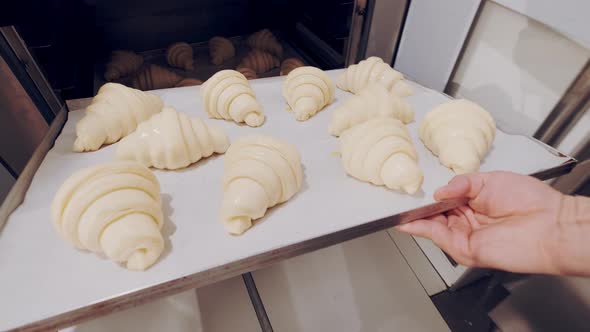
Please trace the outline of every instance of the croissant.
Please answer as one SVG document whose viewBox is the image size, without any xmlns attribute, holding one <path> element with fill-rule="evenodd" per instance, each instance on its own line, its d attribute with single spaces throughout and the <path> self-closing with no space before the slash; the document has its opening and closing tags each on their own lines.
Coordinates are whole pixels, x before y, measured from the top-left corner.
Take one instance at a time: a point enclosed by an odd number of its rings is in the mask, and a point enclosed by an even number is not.
<svg viewBox="0 0 590 332">
<path fill-rule="evenodd" d="M 305 121 L 329 104 L 334 100 L 334 84 L 326 74 L 318 68 L 307 66 L 297 68 L 290 72 L 285 81 L 283 87 L 283 95 L 289 106 L 294 111 L 297 121 Z"/>
<path fill-rule="evenodd" d="M 389 117 L 398 119 L 406 124 L 414 121 L 414 113 L 409 104 L 401 98 L 390 92 L 384 87 L 377 83 L 371 83 L 357 95 L 352 96 L 333 111 L 329 128 L 329 133 L 335 136 L 339 136 L 344 131 L 355 125 L 377 117 Z"/>
<path fill-rule="evenodd" d="M 242 68 L 238 68 L 237 71 L 243 74 L 248 80 L 255 79 L 257 78 L 257 75 L 255 71 L 250 68 L 246 67 L 240 67 Z"/>
<path fill-rule="evenodd" d="M 224 193 L 221 211 L 221 221 L 228 233 L 235 234 L 241 234 L 252 226 L 252 221 L 264 216 L 267 209 L 288 200 L 300 190 L 303 178 L 303 173 L 300 156 L 295 146 L 281 140 L 268 136 L 255 135 L 241 137 L 230 145 L 225 156 L 223 183 Z"/>
<path fill-rule="evenodd" d="M 481 161 L 489 151 L 495 138 L 496 130 L 496 125 L 492 116 L 476 103 L 463 99 L 459 99 L 446 102 L 437 106 L 424 117 L 419 130 L 421 139 L 429 150 L 438 157 L 441 163 L 459 174 L 479 171 Z"/>
<path fill-rule="evenodd" d="M 167 62 L 170 66 L 180 68 L 189 71 L 194 70 L 193 57 L 193 51 L 192 47 L 188 44 L 184 42 L 179 42 L 172 44 L 167 48 L 166 55 Z"/>
<path fill-rule="evenodd" d="M 74 143 L 73 150 L 77 152 L 92 151 L 98 150 L 102 145 L 114 143 L 135 130 L 139 123 L 149 118 L 154 114 L 162 110 L 163 102 L 158 96 L 127 87 L 117 83 L 106 83 L 100 88 L 90 104 L 86 109 L 86 115 L 76 124 L 76 133 L 77 137 Z"/>
<path fill-rule="evenodd" d="M 337 79 L 336 84 L 341 90 L 348 91 L 357 94 L 370 83 L 377 82 L 385 87 L 389 90 L 401 96 L 411 94 L 411 88 L 406 84 L 401 87 L 395 87 L 405 77 L 401 73 L 393 69 L 380 58 L 373 56 L 361 61 L 357 64 L 349 66 Z"/>
<path fill-rule="evenodd" d="M 262 107 L 256 98 L 255 94 L 244 75 L 234 70 L 221 70 L 216 73 L 207 80 L 201 87 L 201 94 L 205 110 L 211 118 L 232 120 L 238 123 L 245 122 L 248 126 L 255 127 L 262 125 L 265 119 Z"/>
<path fill-rule="evenodd" d="M 257 49 L 253 49 L 244 57 L 240 63 L 237 68 L 238 69 L 245 67 L 250 68 L 258 74 L 267 72 L 274 68 L 280 65 L 279 59 L 269 53 Z"/>
<path fill-rule="evenodd" d="M 208 157 L 214 153 L 224 153 L 230 144 L 227 136 L 221 128 L 207 124 L 197 117 L 190 117 L 186 114 L 166 106 L 161 112 L 154 115 L 150 119 L 139 124 L 135 132 L 121 140 L 116 151 L 116 159 L 121 160 L 134 160 L 148 167 L 153 167 L 161 169 L 177 169 L 186 167 L 202 158 Z"/>
<path fill-rule="evenodd" d="M 417 162 L 418 160 L 417 154 L 407 130 L 401 121 L 393 118 L 375 118 L 359 124 L 344 132 L 340 138 L 342 162 L 345 169 L 348 174 L 362 181 L 385 186 L 393 190 L 402 190 L 409 194 L 413 194 L 419 190 L 423 181 L 423 174 Z"/>
<path fill-rule="evenodd" d="M 192 78 L 184 78 L 175 85 L 175 87 L 181 87 L 194 86 L 198 86 L 202 84 L 203 83 L 201 80 Z"/>
<path fill-rule="evenodd" d="M 299 67 L 306 66 L 305 65 L 300 59 L 296 58 L 288 58 L 281 63 L 280 68 L 280 75 L 283 76 L 283 75 L 287 75 L 294 69 Z"/>
<path fill-rule="evenodd" d="M 122 50 L 116 50 L 111 53 L 110 59 L 106 66 L 104 77 L 107 81 L 112 81 L 128 75 L 133 73 L 140 68 L 144 61 L 143 56 L 139 55 L 132 51 Z"/>
<path fill-rule="evenodd" d="M 263 29 L 254 33 L 250 36 L 248 38 L 247 42 L 250 47 L 254 49 L 259 49 L 270 53 L 278 57 L 282 57 L 283 52 L 283 48 L 271 31 L 267 29 Z"/>
<path fill-rule="evenodd" d="M 175 87 L 183 78 L 179 75 L 172 71 L 166 69 L 157 65 L 152 64 L 145 68 L 134 77 L 132 81 L 132 87 L 145 91 L 150 90 L 162 89 Z"/>
<path fill-rule="evenodd" d="M 209 39 L 209 50 L 212 64 L 219 65 L 227 60 L 233 58 L 236 52 L 235 48 L 232 42 L 228 39 L 221 37 L 217 36 Z"/>
<path fill-rule="evenodd" d="M 164 241 L 160 231 L 163 225 L 163 216 L 161 203 L 159 182 L 152 172 L 143 165 L 133 162 L 113 162 L 83 169 L 72 174 L 61 186 L 55 196 L 51 206 L 52 222 L 58 234 L 66 241 L 77 248 L 104 255 L 114 262 L 125 262 L 128 269 L 135 270 L 143 270 L 154 264 L 164 249 Z"/>
</svg>

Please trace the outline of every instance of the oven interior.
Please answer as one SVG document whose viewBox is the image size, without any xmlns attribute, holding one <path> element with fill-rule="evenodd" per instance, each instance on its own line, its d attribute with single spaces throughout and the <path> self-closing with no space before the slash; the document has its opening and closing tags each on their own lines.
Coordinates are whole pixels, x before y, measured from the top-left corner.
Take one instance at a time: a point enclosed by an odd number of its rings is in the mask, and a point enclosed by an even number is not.
<svg viewBox="0 0 590 332">
<path fill-rule="evenodd" d="M 144 60 L 143 68 L 154 63 L 181 76 L 194 78 L 204 81 L 217 71 L 224 69 L 234 69 L 249 50 L 245 40 L 253 33 L 262 29 L 270 29 L 285 49 L 281 60 L 295 56 L 306 64 L 316 66 L 325 70 L 343 67 L 346 63 L 355 9 L 355 1 L 337 0 L 314 1 L 310 0 L 156 0 L 134 1 L 130 0 L 56 0 L 35 2 L 35 10 L 20 9 L 14 23 L 34 58 L 39 64 L 51 86 L 63 100 L 94 96 L 99 87 L 106 82 L 104 78 L 105 66 L 113 50 L 131 50 L 143 56 Z M 168 46 L 176 42 L 186 42 L 193 47 L 195 70 L 187 71 L 167 65 L 165 54 Z M 208 42 L 214 35 L 231 39 L 236 49 L 236 56 L 220 65 L 213 65 L 210 60 Z M 257 76 L 264 77 L 280 75 L 278 67 Z M 130 85 L 132 77 L 124 77 L 119 83 Z"/>
</svg>

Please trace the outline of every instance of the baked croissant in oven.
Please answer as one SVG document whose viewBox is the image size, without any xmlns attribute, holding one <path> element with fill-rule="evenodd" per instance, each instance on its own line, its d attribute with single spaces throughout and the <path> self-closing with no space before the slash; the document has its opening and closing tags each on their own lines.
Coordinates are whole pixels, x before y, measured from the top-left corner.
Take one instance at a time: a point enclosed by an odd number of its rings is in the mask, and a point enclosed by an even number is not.
<svg viewBox="0 0 590 332">
<path fill-rule="evenodd" d="M 243 58 L 237 68 L 238 69 L 245 67 L 250 68 L 258 74 L 267 72 L 274 68 L 280 65 L 279 59 L 267 52 L 256 49 L 253 49 Z"/>
<path fill-rule="evenodd" d="M 256 98 L 255 94 L 244 75 L 234 70 L 221 70 L 216 73 L 207 80 L 201 87 L 201 94 L 205 110 L 211 118 L 231 120 L 240 123 L 245 122 L 248 126 L 255 127 L 262 125 L 265 119 L 262 107 Z"/>
<path fill-rule="evenodd" d="M 338 88 L 356 94 L 366 87 L 369 83 L 376 82 L 382 85 L 387 89 L 401 96 L 403 96 L 411 94 L 411 87 L 401 80 L 405 77 L 401 73 L 393 69 L 380 58 L 373 56 L 361 61 L 357 64 L 349 66 L 337 79 L 336 84 Z M 396 87 L 399 84 L 403 85 Z"/>
<path fill-rule="evenodd" d="M 257 77 L 257 75 L 255 71 L 250 68 L 245 67 L 241 67 L 236 70 L 241 73 L 245 76 L 247 80 L 256 79 Z"/>
<path fill-rule="evenodd" d="M 420 127 L 420 138 L 431 152 L 438 157 L 441 163 L 459 174 L 479 171 L 480 163 L 489 151 L 495 138 L 496 130 L 496 125 L 492 116 L 476 103 L 463 99 L 459 99 L 442 103 L 425 115 Z"/>
<path fill-rule="evenodd" d="M 97 95 L 93 98 L 91 103 L 86 109 L 85 116 L 76 124 L 76 133 L 77 137 L 74 143 L 73 150 L 77 152 L 92 151 L 98 150 L 102 145 L 114 143 L 135 130 L 138 124 L 146 120 L 162 110 L 163 102 L 158 96 L 127 87 L 117 83 L 105 83 L 98 91 Z"/>
<path fill-rule="evenodd" d="M 283 61 L 280 66 L 280 74 L 281 76 L 288 75 L 293 69 L 304 66 L 306 65 L 299 59 L 297 58 L 288 58 Z"/>
<path fill-rule="evenodd" d="M 383 185 L 394 190 L 401 190 L 409 194 L 413 194 L 419 190 L 423 181 L 423 175 L 418 163 L 418 157 L 406 127 L 401 121 L 393 118 L 374 118 L 351 128 L 343 133 L 340 137 L 342 162 L 345 169 L 348 174 L 362 181 L 369 182 L 376 185 Z"/>
<path fill-rule="evenodd" d="M 144 61 L 143 56 L 139 55 L 132 51 L 122 50 L 116 50 L 111 53 L 110 59 L 106 66 L 104 77 L 107 81 L 112 81 L 128 75 L 133 73 L 140 68 Z"/>
<path fill-rule="evenodd" d="M 334 85 L 330 78 L 321 70 L 317 68 L 309 66 L 306 66 L 297 68 L 290 72 L 285 81 L 283 87 L 283 95 L 289 106 L 294 111 L 297 121 L 305 121 L 329 104 L 334 100 Z"/>
<path fill-rule="evenodd" d="M 225 156 L 223 184 L 224 188 L 224 194 L 221 211 L 221 221 L 228 233 L 235 234 L 241 234 L 252 226 L 252 221 L 264 216 L 268 208 L 287 201 L 300 190 L 303 179 L 303 173 L 300 156 L 295 146 L 273 137 L 260 135 L 242 137 L 232 143 Z"/>
<path fill-rule="evenodd" d="M 112 162 L 80 170 L 70 176 L 61 186 L 55 196 L 51 206 L 52 222 L 59 235 L 69 243 L 77 248 L 104 255 L 113 261 L 125 263 L 127 268 L 133 270 L 144 270 L 156 262 L 165 247 L 161 232 L 163 221 L 159 182 L 152 172 L 146 167 L 134 162 Z"/>
<path fill-rule="evenodd" d="M 271 31 L 267 29 L 263 29 L 254 33 L 250 36 L 248 38 L 247 42 L 250 47 L 254 49 L 259 49 L 270 53 L 278 57 L 282 57 L 283 52 L 283 48 Z"/>
<path fill-rule="evenodd" d="M 183 69 L 189 71 L 194 69 L 193 56 L 193 51 L 192 47 L 188 44 L 184 42 L 178 42 L 172 44 L 167 48 L 166 55 L 167 62 L 170 66 Z"/>
<path fill-rule="evenodd" d="M 186 114 L 166 106 L 161 112 L 154 115 L 150 119 L 139 124 L 135 132 L 122 139 L 117 148 L 116 155 L 117 160 L 131 160 L 139 162 L 148 167 L 153 167 L 161 169 L 178 169 L 186 167 L 202 158 L 208 157 L 215 153 L 224 153 L 229 145 L 228 137 L 221 128 L 207 124 L 197 117 L 190 117 Z"/>
<path fill-rule="evenodd" d="M 135 88 L 143 91 L 170 88 L 175 87 L 183 78 L 181 76 L 174 72 L 159 66 L 151 64 L 138 73 L 133 79 L 131 85 Z"/>
<path fill-rule="evenodd" d="M 377 117 L 389 117 L 398 119 L 406 124 L 414 121 L 414 113 L 409 104 L 401 98 L 390 92 L 384 87 L 377 83 L 371 83 L 357 95 L 352 96 L 333 111 L 329 129 L 329 133 L 335 136 L 339 136 L 344 131 L 355 125 Z"/>
<path fill-rule="evenodd" d="M 184 78 L 175 85 L 175 87 L 179 87 L 196 86 L 202 85 L 203 82 L 199 79 L 191 78 Z"/>
<path fill-rule="evenodd" d="M 221 37 L 217 36 L 209 39 L 209 50 L 212 64 L 219 65 L 227 60 L 233 58 L 236 52 L 233 43 L 228 39 Z"/>
</svg>

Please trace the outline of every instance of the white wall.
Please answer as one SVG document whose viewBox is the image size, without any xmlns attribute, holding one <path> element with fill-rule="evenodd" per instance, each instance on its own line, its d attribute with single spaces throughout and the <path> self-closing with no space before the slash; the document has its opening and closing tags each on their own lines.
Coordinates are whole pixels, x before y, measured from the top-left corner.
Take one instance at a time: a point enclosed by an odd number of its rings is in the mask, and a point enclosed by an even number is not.
<svg viewBox="0 0 590 332">
<path fill-rule="evenodd" d="M 554 106 L 581 69 L 590 56 L 589 50 L 535 20 L 529 18 L 491 1 L 486 1 L 463 58 L 452 81 L 460 85 L 457 94 L 480 103 L 502 121 L 518 121 L 521 129 L 527 134 L 532 135 Z"/>
</svg>

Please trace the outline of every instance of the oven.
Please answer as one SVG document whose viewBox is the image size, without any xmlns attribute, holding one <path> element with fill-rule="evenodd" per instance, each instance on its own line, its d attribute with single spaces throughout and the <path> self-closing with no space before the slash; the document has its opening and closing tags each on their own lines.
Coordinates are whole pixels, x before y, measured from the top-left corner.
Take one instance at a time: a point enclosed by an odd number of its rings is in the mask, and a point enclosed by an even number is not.
<svg viewBox="0 0 590 332">
<path fill-rule="evenodd" d="M 239 69 L 251 52 L 249 37 L 265 30 L 277 40 L 283 51 L 279 54 L 270 54 L 274 62 L 268 69 L 256 73 L 257 78 L 279 76 L 285 60 L 295 58 L 303 63 L 326 70 L 343 68 L 371 56 L 378 56 L 412 80 L 432 89 L 455 97 L 464 96 L 480 101 L 498 118 L 498 122 L 514 132 L 534 136 L 556 148 L 587 115 L 590 92 L 590 67 L 588 58 L 570 71 L 576 75 L 562 81 L 566 88 L 558 91 L 557 102 L 534 123 L 519 113 L 506 113 L 506 109 L 496 106 L 492 88 L 480 94 L 469 86 L 473 82 L 473 64 L 478 55 L 477 39 L 486 37 L 483 25 L 490 14 L 503 15 L 507 10 L 539 22 L 573 39 L 588 50 L 590 44 L 573 25 L 564 25 L 536 9 L 511 7 L 512 1 L 487 1 L 465 0 L 451 3 L 431 0 L 326 0 L 322 1 L 300 0 L 148 0 L 140 2 L 129 0 L 57 0 L 53 1 L 19 2 L 15 14 L 0 28 L 0 104 L 5 111 L 0 115 L 0 134 L 4 135 L 0 147 L 0 201 L 12 200 L 11 208 L 24 193 L 7 197 L 11 187 L 27 176 L 26 161 L 32 159 L 54 121 L 60 121 L 60 110 L 78 108 L 106 82 L 111 81 L 146 90 L 176 87 L 183 81 L 197 85 L 222 69 Z M 423 239 L 393 238 L 423 285 L 432 284 L 429 295 L 474 279 L 486 271 L 468 269 L 457 264 L 431 242 Z M 134 54 L 141 63 L 115 78 L 106 75 L 113 55 L 121 51 Z M 184 42 L 192 51 L 193 68 L 181 68 L 170 64 L 167 55 L 169 46 Z M 231 43 L 235 54 L 219 64 L 212 63 L 209 44 L 213 37 L 223 37 Z M 565 192 L 588 190 L 587 172 L 580 170 L 583 177 L 560 178 L 555 185 Z M 588 159 L 588 135 L 583 135 L 571 153 L 582 161 Z M 156 84 L 154 68 L 169 79 Z M 21 145 L 15 149 L 4 142 L 16 140 Z M 588 170 L 588 161 L 581 166 Z"/>
</svg>

